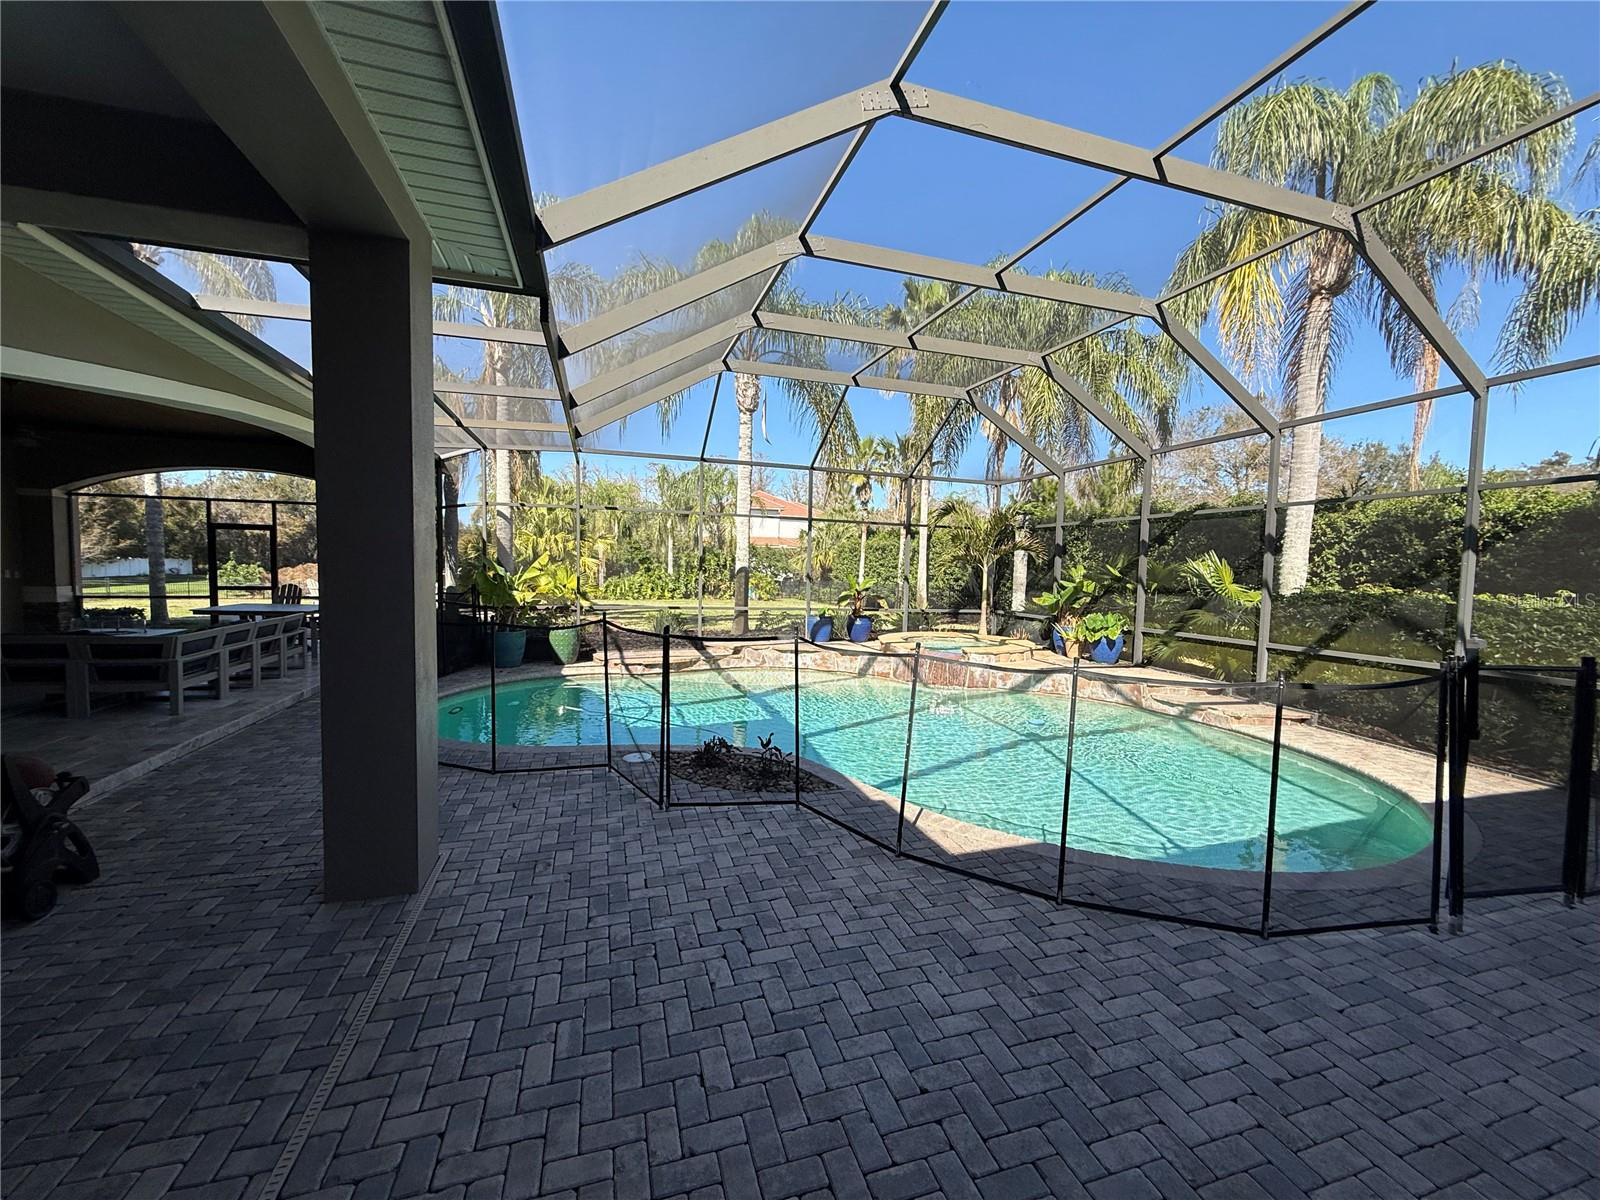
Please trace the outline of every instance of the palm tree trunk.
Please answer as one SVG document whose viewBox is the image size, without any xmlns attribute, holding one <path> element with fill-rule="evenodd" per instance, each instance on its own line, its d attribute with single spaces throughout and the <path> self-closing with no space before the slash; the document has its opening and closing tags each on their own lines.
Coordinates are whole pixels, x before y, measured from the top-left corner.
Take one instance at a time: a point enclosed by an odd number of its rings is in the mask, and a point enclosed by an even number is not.
<svg viewBox="0 0 1600 1200">
<path fill-rule="evenodd" d="M 144 475 L 145 506 L 144 510 L 146 554 L 148 569 L 150 604 L 149 623 L 160 626 L 169 621 L 165 562 L 164 507 L 160 497 L 162 486 L 161 475 L 156 473 Z"/>
<path fill-rule="evenodd" d="M 1028 578 L 1028 556 L 1026 550 L 1017 547 L 1012 554 L 1011 611 L 1015 614 L 1025 610 L 1027 602 Z M 1017 528 L 1019 538 L 1022 528 L 1019 524 Z"/>
<path fill-rule="evenodd" d="M 735 378 L 735 396 L 739 417 L 738 455 L 741 463 L 736 467 L 736 498 L 734 520 L 735 534 L 734 623 L 733 628 L 735 635 L 747 634 L 749 626 L 750 519 L 751 506 L 754 417 L 761 404 L 761 387 L 759 377 L 739 373 Z"/>
<path fill-rule="evenodd" d="M 928 526 L 931 497 L 931 480 L 925 478 L 919 481 L 919 493 L 918 559 L 916 600 L 918 608 L 927 610 L 928 602 L 930 532 Z"/>
<path fill-rule="evenodd" d="M 860 531 L 858 570 L 856 576 L 857 581 L 864 581 L 866 577 L 865 566 L 868 528 L 867 521 L 863 519 Z"/>
<path fill-rule="evenodd" d="M 667 576 L 675 574 L 675 557 L 674 532 L 673 527 L 669 524 L 666 534 L 665 561 Z"/>
<path fill-rule="evenodd" d="M 1319 421 L 1295 427 L 1290 450 L 1287 501 L 1278 578 L 1278 595 L 1292 595 L 1305 588 L 1308 578 L 1314 504 L 1318 492 L 1322 427 Z M 1303 338 L 1297 362 L 1294 415 L 1300 418 L 1322 413 L 1326 401 L 1324 367 L 1328 360 L 1332 336 L 1335 295 L 1330 285 L 1344 273 L 1341 252 L 1323 252 L 1308 263 L 1309 288 Z"/>
<path fill-rule="evenodd" d="M 514 547 L 512 497 L 512 451 L 504 449 L 489 452 L 492 466 L 495 540 L 497 558 L 508 569 L 514 569 Z M 509 382 L 502 347 L 492 343 L 486 345 L 486 366 L 490 384 L 503 387 Z M 499 420 L 508 421 L 514 418 L 513 401 L 507 397 L 495 400 L 496 415 Z"/>
<path fill-rule="evenodd" d="M 441 548 L 444 567 L 444 583 L 447 588 L 455 586 L 458 573 L 460 530 L 460 485 L 456 470 L 447 463 L 443 476 L 443 495 L 444 509 L 442 522 L 444 543 Z"/>
<path fill-rule="evenodd" d="M 909 587 L 908 572 L 909 561 L 907 529 L 902 523 L 899 533 L 898 562 L 899 594 L 904 598 Z"/>
<path fill-rule="evenodd" d="M 1408 486 L 1412 491 L 1420 488 L 1420 467 L 1422 447 L 1430 423 L 1434 405 L 1432 400 L 1418 401 L 1414 409 L 1413 433 L 1408 453 Z M 1437 385 L 1440 371 L 1439 355 L 1430 342 L 1424 346 L 1415 378 L 1416 390 L 1420 392 L 1432 391 Z"/>
</svg>

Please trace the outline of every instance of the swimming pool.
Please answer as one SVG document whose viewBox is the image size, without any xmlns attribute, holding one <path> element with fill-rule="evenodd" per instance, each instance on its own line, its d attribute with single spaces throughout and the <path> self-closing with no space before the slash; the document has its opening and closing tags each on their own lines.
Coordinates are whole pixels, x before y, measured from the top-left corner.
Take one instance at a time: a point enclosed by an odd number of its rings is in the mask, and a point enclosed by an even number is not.
<svg viewBox="0 0 1600 1200">
<path fill-rule="evenodd" d="M 1260 870 L 1272 750 L 1266 741 L 1129 706 L 1079 700 L 1068 845 L 1085 851 L 1184 865 Z M 1058 843 L 1068 714 L 1065 697 L 920 686 L 911 759 L 910 802 L 997 831 Z M 1427 813 L 1404 794 L 1332 762 L 1284 748 L 1280 769 L 1277 868 L 1288 871 L 1332 871 L 1374 867 L 1404 859 L 1430 845 L 1433 830 Z M 802 755 L 897 797 L 901 786 L 909 685 L 889 680 L 821 672 L 801 673 Z M 689 746 L 715 734 L 752 748 L 768 733 L 786 750 L 793 750 L 793 680 L 786 671 L 676 672 L 672 680 L 672 741 Z M 503 684 L 498 691 L 498 736 L 502 745 L 605 745 L 602 679 L 567 677 Z M 654 747 L 659 739 L 659 692 L 641 680 L 612 677 L 614 741 Z M 448 697 L 440 702 L 439 733 L 444 739 L 488 743 L 489 694 L 479 690 Z"/>
</svg>

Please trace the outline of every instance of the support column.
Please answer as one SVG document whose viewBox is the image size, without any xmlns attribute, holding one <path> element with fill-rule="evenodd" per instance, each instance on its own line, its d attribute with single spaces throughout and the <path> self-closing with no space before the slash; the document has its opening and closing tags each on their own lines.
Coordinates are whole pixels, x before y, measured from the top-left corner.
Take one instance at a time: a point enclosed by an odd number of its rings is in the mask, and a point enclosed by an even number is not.
<svg viewBox="0 0 1600 1200">
<path fill-rule="evenodd" d="M 6 613 L 7 629 L 54 629 L 63 627 L 73 614 L 78 590 L 76 543 L 72 498 L 62 491 L 38 489 L 18 489 L 15 494 L 15 527 L 7 529 L 7 536 L 15 540 L 6 562 L 17 570 L 19 611 Z"/>
<path fill-rule="evenodd" d="M 1272 606 L 1276 583 L 1276 558 L 1278 547 L 1277 512 L 1281 461 L 1282 431 L 1269 435 L 1268 470 L 1264 495 L 1262 572 L 1261 598 L 1259 607 L 1254 662 L 1254 680 L 1262 684 L 1268 680 Z"/>
<path fill-rule="evenodd" d="M 328 900 L 364 899 L 415 892 L 427 878 L 437 854 L 436 628 L 428 590 L 434 556 L 432 366 L 429 252 L 421 241 L 314 232 L 311 237 L 311 295 L 320 581 L 325 598 L 321 676 L 324 897 Z"/>
</svg>

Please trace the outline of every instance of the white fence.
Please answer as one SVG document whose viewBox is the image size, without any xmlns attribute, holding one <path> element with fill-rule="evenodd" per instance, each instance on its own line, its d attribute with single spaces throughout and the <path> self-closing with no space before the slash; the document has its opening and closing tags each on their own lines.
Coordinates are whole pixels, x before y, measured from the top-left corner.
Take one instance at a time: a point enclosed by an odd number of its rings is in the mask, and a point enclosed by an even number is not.
<svg viewBox="0 0 1600 1200">
<path fill-rule="evenodd" d="M 147 557 L 118 559 L 106 562 L 83 562 L 82 574 L 85 579 L 100 579 L 148 576 L 150 572 L 150 561 Z M 192 558 L 168 558 L 164 560 L 167 575 L 192 575 L 194 571 Z"/>
</svg>

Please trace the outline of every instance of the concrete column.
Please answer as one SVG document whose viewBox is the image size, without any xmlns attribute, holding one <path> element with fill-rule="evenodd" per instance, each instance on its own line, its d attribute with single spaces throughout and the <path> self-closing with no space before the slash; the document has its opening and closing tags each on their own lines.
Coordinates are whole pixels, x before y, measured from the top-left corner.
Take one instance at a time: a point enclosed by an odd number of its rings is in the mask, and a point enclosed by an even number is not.
<svg viewBox="0 0 1600 1200">
<path fill-rule="evenodd" d="M 311 303 L 322 632 L 322 766 L 325 899 L 361 899 L 415 892 L 425 882 L 437 854 L 436 628 L 431 596 L 435 557 L 430 260 L 426 243 L 316 231 L 311 236 Z"/>
<path fill-rule="evenodd" d="M 75 602 L 75 533 L 72 523 L 72 500 L 66 493 L 54 490 L 22 488 L 14 494 L 14 520 L 8 520 L 7 539 L 14 538 L 5 556 L 8 571 L 14 572 L 15 590 L 8 587 L 6 623 L 8 629 L 56 627 L 71 615 Z"/>
</svg>

